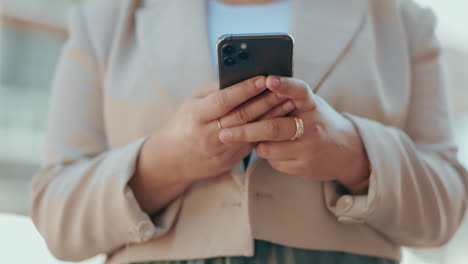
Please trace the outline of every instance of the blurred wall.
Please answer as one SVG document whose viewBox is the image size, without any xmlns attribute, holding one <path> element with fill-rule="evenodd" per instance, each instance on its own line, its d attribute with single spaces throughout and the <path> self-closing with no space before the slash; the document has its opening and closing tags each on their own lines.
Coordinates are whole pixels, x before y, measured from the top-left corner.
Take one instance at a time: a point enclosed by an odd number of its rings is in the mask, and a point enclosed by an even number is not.
<svg viewBox="0 0 468 264">
<path fill-rule="evenodd" d="M 50 85 L 61 47 L 66 38 L 65 31 L 56 28 L 22 19 L 2 16 L 0 27 L 0 212 L 27 213 L 27 208 L 29 197 L 29 184 L 34 173 L 37 168 L 41 151 L 44 144 L 44 133 L 46 125 L 46 119 L 47 107 Z"/>
</svg>

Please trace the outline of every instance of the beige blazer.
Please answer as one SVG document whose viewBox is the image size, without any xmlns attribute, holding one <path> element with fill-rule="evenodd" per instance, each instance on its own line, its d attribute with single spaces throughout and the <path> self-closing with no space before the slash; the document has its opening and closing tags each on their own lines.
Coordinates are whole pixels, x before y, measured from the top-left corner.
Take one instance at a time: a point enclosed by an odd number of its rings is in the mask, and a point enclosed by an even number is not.
<svg viewBox="0 0 468 264">
<path fill-rule="evenodd" d="M 450 126 L 447 98 L 440 72 L 439 47 L 434 38 L 434 14 L 408 0 L 294 0 L 290 32 L 295 38 L 295 76 L 307 82 L 314 91 L 336 109 L 346 114 L 358 128 L 372 165 L 369 194 L 361 196 L 341 195 L 332 182 L 320 182 L 283 174 L 272 169 L 265 160 L 254 158 L 246 172 L 239 165 L 226 175 L 196 183 L 152 220 L 140 208 L 127 184 L 133 174 L 137 155 L 144 139 L 162 127 L 171 117 L 184 98 L 201 85 L 217 80 L 209 49 L 205 0 L 146 0 L 92 0 L 72 12 L 70 28 L 71 35 L 63 51 L 56 75 L 51 102 L 47 148 L 42 167 L 32 186 L 33 196 L 31 216 L 52 252 L 61 259 L 78 261 L 101 253 L 109 254 L 108 263 L 205 258 L 220 256 L 253 256 L 255 238 L 299 248 L 340 251 L 396 259 L 400 259 L 400 246 L 431 247 L 442 245 L 450 239 L 459 225 L 466 207 L 467 173 L 456 160 L 457 151 Z"/>
</svg>

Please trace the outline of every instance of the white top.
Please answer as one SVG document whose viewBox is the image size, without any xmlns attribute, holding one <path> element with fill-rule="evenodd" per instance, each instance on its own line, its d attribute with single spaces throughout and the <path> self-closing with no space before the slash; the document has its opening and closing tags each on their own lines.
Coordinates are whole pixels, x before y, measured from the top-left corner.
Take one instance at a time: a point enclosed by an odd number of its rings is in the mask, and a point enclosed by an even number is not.
<svg viewBox="0 0 468 264">
<path fill-rule="evenodd" d="M 216 44 L 219 37 L 225 34 L 260 33 L 264 33 L 283 32 L 288 33 L 289 29 L 291 13 L 291 0 L 283 0 L 267 4 L 249 5 L 229 5 L 217 0 L 208 0 L 208 30 L 210 46 L 213 62 L 217 70 L 217 61 Z"/>
</svg>

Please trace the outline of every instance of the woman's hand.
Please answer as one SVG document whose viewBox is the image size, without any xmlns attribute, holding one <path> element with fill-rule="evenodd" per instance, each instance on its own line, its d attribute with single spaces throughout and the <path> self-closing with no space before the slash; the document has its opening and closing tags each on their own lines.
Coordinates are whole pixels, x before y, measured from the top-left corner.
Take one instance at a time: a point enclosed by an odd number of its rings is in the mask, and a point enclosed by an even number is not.
<svg viewBox="0 0 468 264">
<path fill-rule="evenodd" d="M 223 129 L 219 136 L 220 140 L 228 145 L 234 144 L 259 142 L 256 147 L 257 154 L 268 161 L 273 168 L 284 173 L 301 176 L 321 181 L 329 181 L 334 180 L 346 187 L 353 193 L 365 193 L 368 185 L 368 179 L 370 172 L 368 159 L 359 134 L 351 121 L 336 111 L 318 96 L 314 95 L 308 85 L 302 81 L 292 78 L 269 76 L 266 83 L 268 88 L 272 91 L 283 95 L 293 100 L 297 108 L 290 115 L 303 120 L 305 131 L 301 137 L 295 140 L 290 140 L 296 133 L 296 123 L 293 117 L 282 117 L 250 123 L 228 129 Z"/>
<path fill-rule="evenodd" d="M 182 192 L 194 181 L 201 179 L 217 176 L 230 170 L 253 150 L 254 144 L 249 142 L 241 142 L 227 145 L 222 143 L 218 137 L 221 128 L 228 128 L 242 125 L 257 120 L 265 120 L 286 115 L 294 109 L 294 103 L 286 98 L 266 90 L 266 78 L 262 76 L 250 79 L 222 90 L 218 89 L 217 85 L 209 85 L 197 91 L 184 102 L 168 124 L 158 133 L 149 138 L 145 143 L 141 151 L 136 172 L 130 183 L 136 197 L 143 209 L 147 212 L 154 212 L 176 197 Z"/>
</svg>

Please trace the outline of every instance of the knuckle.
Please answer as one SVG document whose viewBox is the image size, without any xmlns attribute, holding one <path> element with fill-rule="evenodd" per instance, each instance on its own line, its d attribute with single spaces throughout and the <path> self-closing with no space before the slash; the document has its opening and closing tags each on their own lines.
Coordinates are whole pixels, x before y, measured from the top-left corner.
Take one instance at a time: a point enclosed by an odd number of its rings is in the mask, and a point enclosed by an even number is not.
<svg viewBox="0 0 468 264">
<path fill-rule="evenodd" d="M 281 107 L 277 108 L 276 108 L 268 114 L 267 119 L 279 118 L 285 116 L 288 112 L 286 111 Z"/>
<path fill-rule="evenodd" d="M 313 100 L 311 105 L 311 109 L 309 110 L 313 111 L 317 111 L 318 109 L 318 108 L 317 104 L 315 100 Z"/>
<path fill-rule="evenodd" d="M 304 80 L 296 79 L 294 80 L 298 83 L 297 84 L 302 86 L 306 88 L 306 89 L 303 90 L 309 90 L 309 86 L 308 85 Z"/>
<path fill-rule="evenodd" d="M 238 84 L 241 91 L 243 93 L 251 94 L 251 91 L 254 89 L 251 89 L 254 84 L 253 80 L 252 79 L 248 79 Z"/>
<path fill-rule="evenodd" d="M 239 121 L 244 124 L 245 123 L 247 123 L 252 120 L 251 119 L 250 115 L 245 108 L 241 108 L 236 111 L 236 115 L 238 120 Z"/>
<path fill-rule="evenodd" d="M 300 94 L 306 96 L 309 92 L 310 89 L 309 88 L 308 84 L 302 80 L 298 79 L 293 79 L 292 81 L 292 85 L 297 87 L 300 88 L 299 91 Z"/>
<path fill-rule="evenodd" d="M 300 98 L 305 98 L 303 99 L 310 97 L 309 90 L 306 88 L 302 89 L 300 89 L 298 93 Z"/>
<path fill-rule="evenodd" d="M 267 107 L 270 108 L 274 106 L 278 103 L 278 98 L 276 94 L 272 93 L 271 93 L 267 95 L 264 101 L 264 102 Z"/>
<path fill-rule="evenodd" d="M 227 98 L 226 93 L 222 92 L 218 92 L 217 94 L 216 92 L 215 101 L 217 102 L 215 102 L 218 107 L 223 110 L 227 108 L 226 106 L 227 102 Z"/>
<path fill-rule="evenodd" d="M 280 134 L 280 129 L 281 129 L 279 124 L 278 123 L 278 122 L 271 121 L 266 124 L 266 131 L 267 135 L 268 135 L 272 138 L 277 138 Z"/>
<path fill-rule="evenodd" d="M 304 86 L 306 88 L 302 90 L 302 98 L 308 98 L 312 103 L 312 110 L 316 110 L 317 106 L 317 98 L 313 92 L 311 88 L 308 84 L 303 81 L 302 82 Z"/>
<path fill-rule="evenodd" d="M 274 118 L 284 117 L 289 113 L 292 111 L 288 111 L 281 106 L 279 107 L 272 113 Z"/>
<path fill-rule="evenodd" d="M 236 133 L 233 133 L 233 137 L 238 140 L 242 140 L 240 141 L 247 139 L 247 134 L 245 129 L 243 128 L 239 128 Z"/>
</svg>

